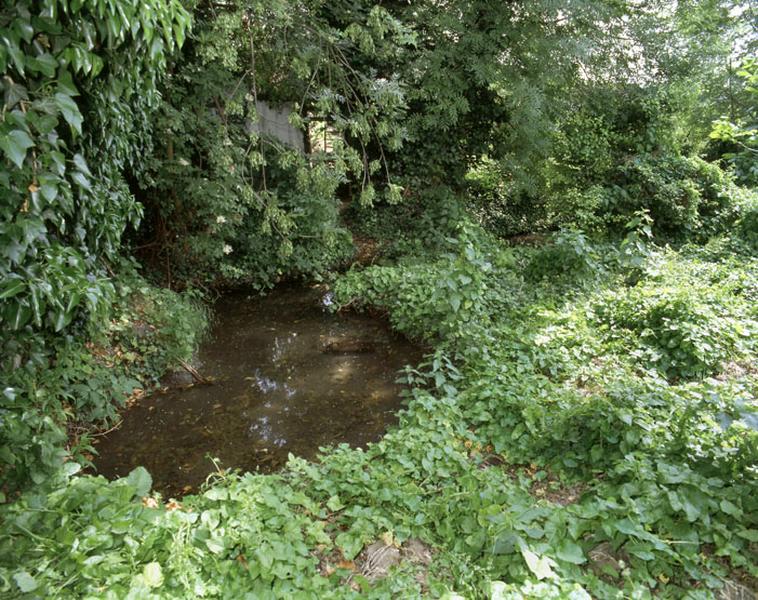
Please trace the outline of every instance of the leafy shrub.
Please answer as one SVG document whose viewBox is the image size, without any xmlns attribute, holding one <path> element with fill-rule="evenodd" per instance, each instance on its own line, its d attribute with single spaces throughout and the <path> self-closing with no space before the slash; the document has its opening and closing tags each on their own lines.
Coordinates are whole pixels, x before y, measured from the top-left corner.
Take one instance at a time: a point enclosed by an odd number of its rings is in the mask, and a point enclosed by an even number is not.
<svg viewBox="0 0 758 600">
<path fill-rule="evenodd" d="M 41 484 L 61 468 L 64 458 L 78 457 L 82 449 L 76 443 L 86 444 L 86 434 L 78 441 L 79 434 L 113 419 L 135 388 L 147 388 L 169 368 L 190 359 L 206 327 L 207 315 L 196 300 L 164 289 L 152 288 L 126 267 L 121 279 L 116 279 L 114 308 L 112 313 L 84 329 L 80 338 L 64 337 L 49 340 L 43 346 L 36 335 L 16 336 L 4 340 L 2 368 L 4 388 L 0 401 L 0 485 L 6 492 L 22 489 L 31 483 Z"/>
<path fill-rule="evenodd" d="M 582 278 L 599 272 L 602 268 L 602 261 L 597 247 L 591 243 L 582 231 L 565 229 L 559 232 L 552 237 L 551 243 L 537 249 L 532 253 L 525 272 L 528 278 L 537 280 L 548 277 Z"/>
<path fill-rule="evenodd" d="M 507 237 L 543 230 L 551 225 L 544 199 L 520 189 L 509 181 L 506 174 L 498 163 L 486 157 L 469 170 L 466 176 L 469 209 L 481 224 L 498 236 Z"/>
<path fill-rule="evenodd" d="M 758 103 L 758 58 L 754 56 L 745 58 L 736 74 L 743 80 L 742 91 L 743 100 L 738 110 L 739 114 L 735 116 L 735 93 L 730 90 L 731 98 L 731 114 L 733 121 L 724 116 L 714 122 L 710 137 L 715 140 L 719 140 L 726 147 L 721 149 L 722 158 L 731 163 L 738 181 L 743 185 L 755 187 L 758 182 L 758 162 L 755 157 L 758 150 L 758 113 L 756 107 Z"/>
<path fill-rule="evenodd" d="M 393 205 L 385 203 L 370 208 L 361 206 L 355 202 L 349 207 L 347 217 L 350 227 L 357 235 L 375 239 L 381 244 L 382 255 L 386 262 L 392 259 L 415 257 L 435 257 L 457 250 L 456 239 L 461 229 L 469 227 L 471 232 L 472 219 L 466 208 L 466 199 L 447 186 L 435 185 L 414 192 L 411 201 Z"/>
<path fill-rule="evenodd" d="M 475 322 L 481 324 L 488 319 L 484 309 L 490 290 L 487 280 L 493 268 L 478 230 L 464 226 L 460 238 L 448 238 L 447 243 L 453 250 L 431 264 L 424 263 L 412 264 L 400 269 L 393 267 L 373 267 L 363 271 L 354 271 L 337 281 L 334 288 L 337 307 L 357 304 L 361 307 L 370 306 L 389 310 L 394 327 L 409 335 L 431 339 L 461 335 L 466 323 Z M 499 256 L 498 262 L 508 262 L 507 256 Z"/>
<path fill-rule="evenodd" d="M 180 296 L 167 289 L 148 286 L 144 281 L 137 279 L 120 286 L 121 301 L 118 306 L 118 314 L 106 328 L 103 342 L 108 346 L 120 349 L 130 360 L 128 371 L 147 380 L 158 377 L 171 368 L 178 366 L 181 361 L 190 361 L 206 331 L 209 318 L 208 312 L 195 291 L 187 291 Z"/>
<path fill-rule="evenodd" d="M 696 238 L 702 240 L 725 229 L 733 222 L 737 194 L 731 177 L 717 165 L 706 162 L 694 154 L 691 144 L 682 133 L 687 130 L 680 122 L 688 110 L 689 95 L 675 87 L 629 85 L 588 87 L 584 91 L 583 101 L 577 109 L 566 112 L 554 134 L 551 158 L 540 167 L 541 193 L 549 227 L 576 226 L 588 231 L 608 231 L 619 234 L 634 213 L 645 209 L 653 219 L 655 234 L 670 238 Z"/>
<path fill-rule="evenodd" d="M 606 204 L 603 208 L 611 223 L 615 219 L 628 219 L 635 211 L 648 210 L 657 232 L 665 236 L 697 236 L 703 239 L 720 231 L 728 224 L 733 212 L 732 185 L 727 175 L 716 165 L 708 163 L 699 158 L 670 155 L 659 156 L 644 154 L 634 157 L 618 167 L 613 186 L 607 191 Z"/>
<path fill-rule="evenodd" d="M 728 313 L 724 314 L 723 303 L 714 297 L 714 290 L 659 286 L 640 283 L 630 289 L 607 293 L 594 307 L 596 318 L 606 328 L 611 338 L 622 338 L 628 333 L 634 334 L 630 342 L 634 346 L 639 344 L 634 353 L 646 366 L 655 368 L 670 378 L 690 378 L 714 373 L 727 358 L 744 353 L 746 332 L 740 322 Z"/>
<path fill-rule="evenodd" d="M 754 195 L 740 205 L 740 212 L 733 229 L 732 236 L 740 243 L 745 245 L 748 250 L 754 253 L 758 250 L 758 198 Z"/>
</svg>

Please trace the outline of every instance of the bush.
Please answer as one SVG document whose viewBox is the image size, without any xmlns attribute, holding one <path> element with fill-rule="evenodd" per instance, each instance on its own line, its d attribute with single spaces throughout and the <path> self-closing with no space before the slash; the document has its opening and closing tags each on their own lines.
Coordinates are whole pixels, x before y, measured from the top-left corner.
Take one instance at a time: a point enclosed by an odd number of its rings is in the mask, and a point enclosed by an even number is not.
<svg viewBox="0 0 758 600">
<path fill-rule="evenodd" d="M 594 314 L 599 324 L 604 327 L 610 339 L 616 339 L 631 345 L 633 354 L 646 367 L 656 369 L 667 377 L 673 379 L 701 377 L 715 373 L 725 360 L 744 353 L 746 332 L 740 322 L 726 311 L 722 298 L 718 298 L 718 292 L 707 288 L 669 287 L 643 282 L 629 289 L 609 292 L 594 304 Z"/>
<path fill-rule="evenodd" d="M 749 252 L 758 252 L 758 195 L 754 191 L 740 207 L 738 216 L 733 229 L 733 238 L 739 243 L 745 246 Z"/>
<path fill-rule="evenodd" d="M 565 229 L 553 236 L 552 243 L 538 249 L 533 252 L 527 265 L 525 273 L 527 277 L 533 280 L 537 280 L 548 277 L 582 278 L 599 272 L 602 268 L 601 258 L 595 245 L 591 243 L 582 231 Z"/>
<path fill-rule="evenodd" d="M 607 192 L 604 210 L 610 223 L 618 223 L 631 217 L 636 211 L 647 210 L 653 219 L 656 232 L 665 236 L 694 236 L 705 239 L 721 230 L 733 215 L 732 186 L 728 176 L 716 165 L 708 163 L 699 158 L 670 155 L 658 156 L 642 153 L 617 167 L 614 184 Z"/>
<path fill-rule="evenodd" d="M 497 163 L 485 157 L 466 174 L 469 210 L 474 214 L 480 224 L 500 237 L 508 237 L 541 230 L 549 226 L 547 207 L 543 199 L 518 188 L 510 183 L 503 171 Z"/>
<path fill-rule="evenodd" d="M 1 368 L 4 387 L 0 402 L 0 488 L 7 492 L 25 488 L 30 482 L 41 484 L 58 470 L 67 459 L 79 457 L 86 445 L 86 432 L 115 418 L 118 410 L 135 390 L 149 387 L 168 369 L 190 359 L 206 328 L 207 317 L 197 298 L 150 286 L 128 269 L 116 281 L 116 300 L 111 314 L 86 328 L 79 324 L 81 337 L 25 335 L 5 340 L 2 349 L 3 362 Z"/>
</svg>

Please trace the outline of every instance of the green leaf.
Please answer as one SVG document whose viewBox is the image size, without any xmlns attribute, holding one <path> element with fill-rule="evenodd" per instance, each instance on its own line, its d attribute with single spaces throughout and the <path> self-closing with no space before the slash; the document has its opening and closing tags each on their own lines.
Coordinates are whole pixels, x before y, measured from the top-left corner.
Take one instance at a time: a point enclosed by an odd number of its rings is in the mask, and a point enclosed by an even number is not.
<svg viewBox="0 0 758 600">
<path fill-rule="evenodd" d="M 144 566 L 142 576 L 145 583 L 148 587 L 153 588 L 161 586 L 163 582 L 163 577 L 161 565 L 157 562 L 150 562 Z"/>
<path fill-rule="evenodd" d="M 521 552 L 523 557 L 528 567 L 538 579 L 554 578 L 556 576 L 551 567 L 552 560 L 548 557 L 540 557 L 528 549 L 522 547 Z"/>
<path fill-rule="evenodd" d="M 59 332 L 63 329 L 70 323 L 71 319 L 71 314 L 64 311 L 57 311 L 55 316 L 54 327 L 55 331 Z"/>
<path fill-rule="evenodd" d="M 5 318 L 11 325 L 14 330 L 18 330 L 28 322 L 32 315 L 31 309 L 25 305 L 14 301 L 6 310 Z"/>
<path fill-rule="evenodd" d="M 134 495 L 141 497 L 147 495 L 152 485 L 152 478 L 149 473 L 145 468 L 140 466 L 131 471 L 126 478 L 127 482 L 135 489 Z"/>
<path fill-rule="evenodd" d="M 742 510 L 734 504 L 728 500 L 725 499 L 720 502 L 720 507 L 722 511 L 727 514 L 732 516 L 739 517 L 742 515 Z"/>
<path fill-rule="evenodd" d="M 83 188 L 91 191 L 92 187 L 90 182 L 88 178 L 82 173 L 78 171 L 76 171 L 71 174 L 71 177 L 74 181 L 76 183 Z"/>
<path fill-rule="evenodd" d="M 581 564 L 585 563 L 587 559 L 585 557 L 581 547 L 575 543 L 567 539 L 561 543 L 556 555 L 562 560 L 575 564 Z"/>
<path fill-rule="evenodd" d="M 263 544 L 256 548 L 254 552 L 264 570 L 269 570 L 273 564 L 274 560 L 274 556 L 271 547 L 267 544 Z"/>
<path fill-rule="evenodd" d="M 10 110 L 21 101 L 28 99 L 28 93 L 26 87 L 20 84 L 13 82 L 8 79 L 4 80 L 5 92 L 5 96 L 6 110 Z"/>
<path fill-rule="evenodd" d="M 28 593 L 33 591 L 38 588 L 38 584 L 33 576 L 26 571 L 19 571 L 13 575 L 13 578 L 22 593 Z"/>
<path fill-rule="evenodd" d="M 737 531 L 736 534 L 741 537 L 749 541 L 754 543 L 758 542 L 758 529 L 742 529 L 744 530 Z"/>
<path fill-rule="evenodd" d="M 164 47 L 163 41 L 157 37 L 153 39 L 150 48 L 150 59 L 154 62 L 162 56 Z"/>
<path fill-rule="evenodd" d="M 206 491 L 203 495 L 207 498 L 211 500 L 226 500 L 228 497 L 228 492 L 225 488 L 219 487 L 212 487 Z"/>
<path fill-rule="evenodd" d="M 82 466 L 77 462 L 73 461 L 69 461 L 64 464 L 63 469 L 64 473 L 68 476 L 72 476 L 81 471 Z"/>
<path fill-rule="evenodd" d="M 41 72 L 45 77 L 54 78 L 58 63 L 50 54 L 46 53 L 33 59 L 27 59 L 27 65 L 33 70 Z"/>
<path fill-rule="evenodd" d="M 39 290 L 34 287 L 30 287 L 30 300 L 31 300 L 35 324 L 39 327 L 42 325 L 42 310 L 39 295 Z"/>
<path fill-rule="evenodd" d="M 19 74 L 24 75 L 25 59 L 24 53 L 19 46 L 6 38 L 2 37 L 6 43 L 6 49 L 12 60 Z"/>
<path fill-rule="evenodd" d="M 60 70 L 58 78 L 58 89 L 66 95 L 71 96 L 76 96 L 80 94 L 74 84 L 72 76 L 70 72 L 66 70 Z"/>
<path fill-rule="evenodd" d="M 348 531 L 338 534 L 335 538 L 335 544 L 341 549 L 346 559 L 351 560 L 360 552 L 363 546 L 363 541 L 360 536 L 352 532 Z"/>
<path fill-rule="evenodd" d="M 680 495 L 682 505 L 686 514 L 686 517 L 689 522 L 694 522 L 700 517 L 701 513 L 700 509 L 691 502 L 687 497 L 686 492 Z"/>
<path fill-rule="evenodd" d="M 3 288 L 0 292 L 0 299 L 4 299 L 9 298 L 16 295 L 25 289 L 26 285 L 23 281 L 17 280 L 13 280 L 5 283 Z"/>
<path fill-rule="evenodd" d="M 332 495 L 329 499 L 326 504 L 327 508 L 333 512 L 337 512 L 346 506 L 342 503 L 337 495 Z"/>
<path fill-rule="evenodd" d="M 455 294 L 451 296 L 450 300 L 450 304 L 454 312 L 458 312 L 461 302 L 461 296 L 457 294 Z"/>
<path fill-rule="evenodd" d="M 82 116 L 76 103 L 70 95 L 59 92 L 55 94 L 55 101 L 65 120 L 80 134 L 82 130 L 81 128 L 83 120 Z"/>
<path fill-rule="evenodd" d="M 0 146 L 7 158 L 13 162 L 19 168 L 21 168 L 26 157 L 26 151 L 35 145 L 26 132 L 22 130 L 14 130 L 0 137 Z"/>
<path fill-rule="evenodd" d="M 81 172 L 90 177 L 92 176 L 92 174 L 88 167 L 85 158 L 80 154 L 78 153 L 73 156 L 73 161 L 76 166 Z"/>
<path fill-rule="evenodd" d="M 53 202 L 58 195 L 58 180 L 50 176 L 45 176 L 47 177 L 40 176 L 40 190 L 44 198 L 49 202 Z"/>
</svg>

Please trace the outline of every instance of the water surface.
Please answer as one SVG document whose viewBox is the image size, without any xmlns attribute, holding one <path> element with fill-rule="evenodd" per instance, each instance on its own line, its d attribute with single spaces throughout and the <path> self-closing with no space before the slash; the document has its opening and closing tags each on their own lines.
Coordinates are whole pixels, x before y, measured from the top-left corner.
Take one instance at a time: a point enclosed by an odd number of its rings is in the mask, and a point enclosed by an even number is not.
<svg viewBox="0 0 758 600">
<path fill-rule="evenodd" d="M 199 372 L 216 379 L 214 384 L 152 394 L 127 411 L 120 428 L 98 441 L 95 463 L 98 472 L 110 478 L 123 476 L 139 464 L 145 466 L 153 476 L 155 488 L 171 496 L 197 488 L 214 468 L 207 455 L 220 459 L 222 467 L 269 471 L 282 467 L 289 453 L 312 459 L 320 446 L 344 442 L 361 447 L 378 439 L 395 419 L 395 414 L 401 406 L 401 386 L 396 382 L 398 371 L 408 364 L 414 365 L 422 358 L 420 349 L 391 331 L 384 322 L 359 313 L 335 315 L 326 311 L 319 289 L 283 288 L 261 298 L 236 293 L 222 298 L 215 305 L 215 322 L 211 337 L 199 351 Z"/>
</svg>

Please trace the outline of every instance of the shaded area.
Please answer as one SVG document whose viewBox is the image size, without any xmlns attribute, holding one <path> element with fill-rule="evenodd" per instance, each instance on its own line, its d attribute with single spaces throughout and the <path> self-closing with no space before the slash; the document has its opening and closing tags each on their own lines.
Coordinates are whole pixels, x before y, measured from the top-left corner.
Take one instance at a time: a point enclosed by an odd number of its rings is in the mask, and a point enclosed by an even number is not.
<svg viewBox="0 0 758 600">
<path fill-rule="evenodd" d="M 401 406 L 400 385 L 395 382 L 402 366 L 419 362 L 421 350 L 390 330 L 382 321 L 358 314 L 334 315 L 326 312 L 319 289 L 286 288 L 275 291 L 263 299 L 235 293 L 219 300 L 215 306 L 216 318 L 211 340 L 201 348 L 200 361 L 202 374 L 216 378 L 216 384 L 153 394 L 128 410 L 120 428 L 98 441 L 95 465 L 99 473 L 111 478 L 123 476 L 139 464 L 147 467 L 154 479 L 154 487 L 169 495 L 196 488 L 214 468 L 207 455 L 219 458 L 223 467 L 268 471 L 282 467 L 289 453 L 311 458 L 320 446 L 345 442 L 357 447 L 378 439 L 389 425 L 396 421 L 395 413 Z"/>
</svg>

